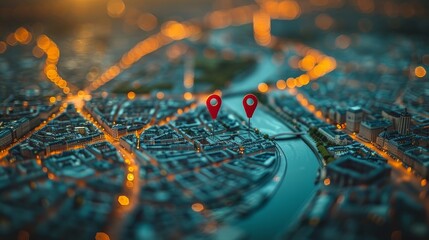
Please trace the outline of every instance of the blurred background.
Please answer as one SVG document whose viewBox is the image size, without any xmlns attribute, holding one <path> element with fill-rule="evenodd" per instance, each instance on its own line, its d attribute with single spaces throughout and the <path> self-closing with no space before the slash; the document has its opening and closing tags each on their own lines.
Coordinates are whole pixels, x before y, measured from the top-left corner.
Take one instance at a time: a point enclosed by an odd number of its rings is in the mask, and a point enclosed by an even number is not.
<svg viewBox="0 0 429 240">
<path fill-rule="evenodd" d="M 138 95 L 155 97 L 160 100 L 167 96 L 177 96 L 188 101 L 202 100 L 211 92 L 232 96 L 252 92 L 267 96 L 276 91 L 284 95 L 283 112 L 290 108 L 296 119 L 302 118 L 312 126 L 330 118 L 330 114 L 339 107 L 346 109 L 353 106 L 362 106 L 370 118 L 381 119 L 381 110 L 398 111 L 404 107 L 414 116 L 413 121 L 428 124 L 429 108 L 429 82 L 426 71 L 429 67 L 429 1 L 425 0 L 60 0 L 1 0 L 0 5 L 0 102 L 4 103 L 3 110 L 14 121 L 43 105 L 49 106 L 82 101 L 119 95 L 133 101 Z M 284 234 L 295 220 L 316 187 L 314 183 L 318 162 L 314 161 L 314 171 L 306 175 L 307 186 L 298 186 L 294 183 L 300 176 L 287 175 L 289 199 L 277 199 L 269 214 L 278 221 L 262 223 L 268 218 L 263 214 L 237 224 L 256 239 Z M 266 210 L 258 204 L 252 203 L 242 213 L 228 205 L 229 210 L 244 218 L 256 208 Z M 301 163 L 303 151 L 293 146 L 289 149 Z M 331 216 L 338 223 L 350 219 L 348 214 Z M 342 231 L 339 223 L 339 229 L 333 230 L 326 228 L 328 239 Z M 324 206 L 323 216 L 328 219 L 329 208 Z M 426 194 L 418 196 L 428 207 Z M 303 225 L 302 232 L 309 232 L 306 224 L 313 224 L 307 221 Z M 373 230 L 388 234 L 392 229 L 380 229 Z M 427 181 L 415 181 L 421 187 L 426 187 Z M 359 217 L 351 226 L 362 226 Z M 404 216 L 403 227 L 408 228 L 408 219 Z M 70 223 L 68 230 L 74 231 L 75 223 Z M 290 104 L 290 94 L 298 99 Z M 276 128 L 265 124 L 268 132 Z M 1 151 L 0 159 L 7 155 L 7 151 Z M 24 110 L 14 115 L 13 108 Z M 227 224 L 230 219 L 223 218 L 219 221 Z M 198 219 L 188 229 L 199 225 Z M 144 233 L 147 229 L 131 227 Z M 423 235 L 429 233 L 423 224 Z M 214 232 L 209 224 L 206 232 Z M 361 220 L 371 224 L 364 215 Z M 258 224 L 268 232 L 259 231 Z M 355 236 L 352 228 L 349 236 Z M 387 210 L 384 216 L 391 217 Z M 340 123 L 338 129 L 345 129 Z"/>
</svg>

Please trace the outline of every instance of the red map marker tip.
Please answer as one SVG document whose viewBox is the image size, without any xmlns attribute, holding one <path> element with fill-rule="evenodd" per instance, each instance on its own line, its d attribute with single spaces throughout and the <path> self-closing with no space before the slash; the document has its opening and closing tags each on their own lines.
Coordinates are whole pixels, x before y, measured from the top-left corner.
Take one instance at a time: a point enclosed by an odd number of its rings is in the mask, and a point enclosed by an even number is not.
<svg viewBox="0 0 429 240">
<path fill-rule="evenodd" d="M 215 94 L 211 94 L 207 99 L 206 102 L 206 106 L 213 120 L 216 119 L 222 103 L 221 97 Z"/>
<path fill-rule="evenodd" d="M 258 102 L 258 100 L 256 96 L 252 94 L 247 94 L 243 99 L 243 106 L 245 110 L 247 117 L 250 118 L 252 117 L 255 110 L 257 106 Z"/>
</svg>

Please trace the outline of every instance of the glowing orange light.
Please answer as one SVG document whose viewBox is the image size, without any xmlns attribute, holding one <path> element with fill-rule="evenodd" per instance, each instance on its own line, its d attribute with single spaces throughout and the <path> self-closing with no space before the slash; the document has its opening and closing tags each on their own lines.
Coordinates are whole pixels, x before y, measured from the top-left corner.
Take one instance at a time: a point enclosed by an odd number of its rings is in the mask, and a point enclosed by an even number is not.
<svg viewBox="0 0 429 240">
<path fill-rule="evenodd" d="M 268 84 L 264 83 L 259 83 L 258 86 L 258 91 L 262 93 L 263 93 L 267 92 L 269 88 Z"/>
<path fill-rule="evenodd" d="M 83 98 L 85 96 L 85 92 L 83 90 L 79 90 L 78 93 L 78 97 Z"/>
<path fill-rule="evenodd" d="M 45 35 L 40 35 L 37 40 L 37 46 L 42 49 L 45 50 L 47 50 L 49 47 L 51 43 L 50 39 Z"/>
<path fill-rule="evenodd" d="M 110 0 L 107 4 L 107 12 L 110 17 L 117 18 L 122 16 L 124 12 L 126 7 L 123 1 L 121 0 Z"/>
<path fill-rule="evenodd" d="M 132 173 L 128 173 L 127 176 L 127 180 L 129 181 L 133 181 L 134 179 L 134 175 Z"/>
<path fill-rule="evenodd" d="M 158 23 L 158 21 L 156 17 L 153 14 L 149 13 L 144 13 L 139 16 L 137 24 L 138 24 L 139 28 L 140 28 L 145 31 L 150 31 L 154 29 Z"/>
<path fill-rule="evenodd" d="M 192 93 L 188 92 L 185 92 L 183 96 L 185 100 L 189 100 L 188 101 L 192 99 L 193 96 Z"/>
<path fill-rule="evenodd" d="M 191 207 L 193 211 L 198 212 L 200 212 L 204 210 L 204 205 L 200 203 L 196 203 L 192 204 L 192 207 Z"/>
<path fill-rule="evenodd" d="M 133 100 L 135 98 L 136 94 L 132 91 L 128 92 L 127 96 L 129 100 Z"/>
<path fill-rule="evenodd" d="M 171 182 L 175 180 L 175 175 L 173 174 L 168 174 L 167 176 L 167 180 Z"/>
<path fill-rule="evenodd" d="M 24 44 L 28 44 L 31 40 L 32 37 L 30 32 L 28 32 L 28 30 L 22 27 L 21 27 L 17 29 L 14 34 L 15 38 L 19 43 Z"/>
<path fill-rule="evenodd" d="M 109 235 L 103 232 L 97 232 L 95 238 L 95 240 L 110 240 L 110 239 Z"/>
<path fill-rule="evenodd" d="M 129 205 L 130 202 L 128 197 L 124 196 L 125 195 L 121 195 L 118 197 L 118 201 L 120 205 L 125 206 Z"/>
<path fill-rule="evenodd" d="M 63 89 L 64 94 L 69 94 L 70 92 L 70 88 L 66 87 Z"/>
<path fill-rule="evenodd" d="M 279 18 L 284 19 L 290 20 L 295 19 L 300 15 L 301 10 L 299 4 L 295 1 L 291 1 L 285 0 L 287 1 L 280 2 L 278 5 Z"/>
<path fill-rule="evenodd" d="M 51 180 L 55 179 L 55 175 L 52 173 L 48 173 L 48 178 Z"/>
<path fill-rule="evenodd" d="M 417 67 L 416 67 L 414 71 L 415 75 L 416 76 L 420 78 L 424 77 L 426 74 L 426 69 L 424 67 L 420 66 L 419 66 Z"/>
<path fill-rule="evenodd" d="M 308 75 L 306 74 L 301 74 L 303 75 L 299 76 L 298 81 L 302 86 L 307 85 L 309 83 L 310 79 Z"/>
<path fill-rule="evenodd" d="M 294 78 L 288 78 L 286 82 L 288 88 L 295 88 L 296 84 L 296 82 Z"/>
<path fill-rule="evenodd" d="M 264 11 L 258 11 L 253 14 L 253 24 L 254 36 L 255 40 L 259 45 L 266 46 L 270 44 L 272 39 L 271 38 L 271 22 L 270 15 L 268 14 Z"/>
<path fill-rule="evenodd" d="M 15 46 L 17 43 L 17 41 L 15 37 L 14 33 L 12 33 L 8 35 L 6 39 L 7 44 L 11 46 Z"/>
<path fill-rule="evenodd" d="M 315 57 L 311 55 L 308 55 L 304 57 L 299 63 L 300 68 L 305 71 L 310 71 L 314 67 L 316 63 L 316 59 Z"/>
<path fill-rule="evenodd" d="M 372 0 L 358 0 L 360 1 L 355 1 L 357 5 L 357 6 L 361 12 L 366 13 L 370 13 L 374 11 L 375 7 L 374 1 Z"/>
<path fill-rule="evenodd" d="M 273 0 L 265 0 L 262 4 L 262 9 L 263 9 L 274 18 L 290 20 L 297 18 L 300 14 L 301 10 L 300 7 L 296 1 L 290 0 L 286 0 L 278 2 L 279 1 Z"/>
<path fill-rule="evenodd" d="M 53 96 L 49 98 L 50 103 L 55 103 L 56 101 L 56 97 L 53 97 Z"/>
<path fill-rule="evenodd" d="M 323 30 L 328 30 L 332 26 L 334 22 L 333 18 L 328 15 L 324 14 L 321 14 L 316 17 L 315 22 L 316 26 Z"/>
<path fill-rule="evenodd" d="M 426 179 L 422 179 L 420 183 L 422 187 L 423 187 L 427 185 L 427 180 Z"/>
<path fill-rule="evenodd" d="M 330 180 L 331 179 L 327 178 L 326 179 L 325 178 L 323 182 L 325 186 L 326 186 L 330 185 Z"/>
<path fill-rule="evenodd" d="M 276 83 L 276 87 L 281 90 L 285 89 L 286 88 L 286 84 L 285 80 L 280 79 L 280 81 L 279 79 Z"/>
<path fill-rule="evenodd" d="M 164 93 L 162 92 L 157 92 L 156 97 L 159 99 L 163 99 L 164 97 Z"/>
<path fill-rule="evenodd" d="M 162 26 L 161 31 L 164 35 L 172 39 L 176 40 L 180 40 L 186 37 L 187 35 L 187 30 L 183 24 L 176 21 L 168 21 Z"/>
</svg>

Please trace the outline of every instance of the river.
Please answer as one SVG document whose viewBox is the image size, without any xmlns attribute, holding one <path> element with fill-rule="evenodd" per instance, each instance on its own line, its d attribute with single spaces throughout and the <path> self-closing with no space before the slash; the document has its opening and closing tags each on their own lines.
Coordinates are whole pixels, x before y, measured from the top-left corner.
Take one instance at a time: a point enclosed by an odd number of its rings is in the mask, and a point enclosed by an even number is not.
<svg viewBox="0 0 429 240">
<path fill-rule="evenodd" d="M 296 218 L 312 196 L 316 188 L 314 182 L 320 164 L 317 158 L 305 142 L 299 138 L 277 141 L 287 158 L 282 157 L 282 161 L 287 161 L 287 166 L 286 173 L 283 177 L 277 190 L 269 200 L 252 214 L 232 224 L 232 226 L 243 230 L 252 239 L 272 239 L 277 237 L 286 232 L 290 224 L 294 222 Z M 256 127 L 262 132 L 270 135 L 283 132 L 291 132 L 291 130 L 280 121 L 260 108 L 255 111 L 251 121 L 252 127 Z M 244 118 L 246 117 L 242 104 L 242 97 L 230 97 L 223 100 L 223 104 Z"/>
</svg>

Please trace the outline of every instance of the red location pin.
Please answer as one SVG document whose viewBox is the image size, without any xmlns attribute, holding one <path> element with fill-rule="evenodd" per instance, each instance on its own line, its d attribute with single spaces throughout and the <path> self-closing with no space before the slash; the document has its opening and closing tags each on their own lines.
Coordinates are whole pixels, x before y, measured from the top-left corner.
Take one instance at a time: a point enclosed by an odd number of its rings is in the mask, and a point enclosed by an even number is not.
<svg viewBox="0 0 429 240">
<path fill-rule="evenodd" d="M 222 103 L 221 97 L 215 94 L 211 94 L 207 99 L 206 102 L 206 106 L 213 120 L 215 120 L 216 119 Z"/>
<path fill-rule="evenodd" d="M 245 110 L 246 114 L 249 119 L 253 116 L 253 114 L 257 106 L 258 102 L 258 100 L 256 96 L 252 94 L 247 94 L 243 99 L 242 103 Z"/>
</svg>

